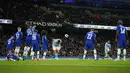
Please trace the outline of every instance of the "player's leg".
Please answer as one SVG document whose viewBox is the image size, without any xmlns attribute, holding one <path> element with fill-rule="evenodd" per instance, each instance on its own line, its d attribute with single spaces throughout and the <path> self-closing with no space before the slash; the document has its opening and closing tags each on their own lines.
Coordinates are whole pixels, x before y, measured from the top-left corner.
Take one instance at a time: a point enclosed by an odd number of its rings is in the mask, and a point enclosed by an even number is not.
<svg viewBox="0 0 130 73">
<path fill-rule="evenodd" d="M 60 52 L 61 46 L 58 46 L 56 49 L 56 59 L 58 59 L 58 56 Z"/>
<path fill-rule="evenodd" d="M 17 50 L 17 54 L 15 55 L 19 56 L 20 48 L 20 46 L 18 46 Z"/>
<path fill-rule="evenodd" d="M 42 52 L 43 56 L 42 59 L 45 60 L 46 58 L 47 51 L 47 47 L 43 46 L 45 47 L 42 47 L 42 50 L 43 54 Z"/>
<path fill-rule="evenodd" d="M 8 53 L 6 57 L 6 60 L 10 60 L 10 56 L 12 53 L 10 49 L 8 49 Z"/>
<path fill-rule="evenodd" d="M 122 45 L 122 41 L 118 41 L 117 46 L 117 59 L 114 61 L 120 60 L 121 50 Z"/>
<path fill-rule="evenodd" d="M 123 51 L 123 58 L 125 62 L 126 59 L 126 53 L 127 55 L 126 48 L 126 42 L 124 40 L 123 44 L 123 48 L 124 46 Z"/>
<path fill-rule="evenodd" d="M 91 44 L 90 49 L 93 50 L 94 55 L 94 59 L 97 60 L 97 52 L 94 46 L 94 44 Z"/>
<path fill-rule="evenodd" d="M 87 51 L 88 50 L 84 49 L 84 52 L 83 59 L 87 58 L 86 57 Z"/>
<path fill-rule="evenodd" d="M 14 54 L 16 54 L 18 56 L 19 49 L 17 45 L 15 48 Z"/>
<path fill-rule="evenodd" d="M 53 50 L 55 58 L 56 60 L 57 56 L 57 47 L 55 46 L 53 46 Z"/>
<path fill-rule="evenodd" d="M 34 46 L 36 46 L 37 54 L 37 60 L 41 59 L 39 58 L 40 54 L 39 44 L 38 43 Z"/>
<path fill-rule="evenodd" d="M 123 59 L 126 60 L 126 52 L 127 54 L 125 47 L 123 50 Z"/>
<path fill-rule="evenodd" d="M 94 59 L 97 60 L 97 53 L 96 49 L 93 50 L 94 54 Z"/>
<path fill-rule="evenodd" d="M 18 57 L 19 56 L 20 48 L 22 44 L 22 42 L 18 40 L 16 40 L 16 44 L 15 53 Z"/>
<path fill-rule="evenodd" d="M 27 57 L 27 46 L 25 46 L 24 49 L 23 53 L 23 57 Z"/>
<path fill-rule="evenodd" d="M 110 58 L 109 54 L 110 50 L 108 47 L 107 52 L 107 57 Z"/>
<path fill-rule="evenodd" d="M 88 44 L 86 44 L 84 50 L 83 59 L 87 58 L 86 57 L 87 51 L 89 47 Z"/>
<path fill-rule="evenodd" d="M 40 52 L 41 51 L 37 50 L 37 60 L 40 60 L 39 55 L 40 57 Z"/>
<path fill-rule="evenodd" d="M 30 48 L 31 44 L 31 39 L 26 39 L 26 46 L 24 48 L 24 52 L 23 54 L 26 58 L 27 56 L 29 51 L 31 47 Z"/>
<path fill-rule="evenodd" d="M 105 53 L 105 58 L 107 58 L 107 51 L 106 47 L 104 51 Z"/>
<path fill-rule="evenodd" d="M 35 49 L 35 47 L 32 43 L 32 46 L 30 56 L 32 56 L 32 60 L 34 60 L 35 52 L 34 53 Z"/>
<path fill-rule="evenodd" d="M 117 50 L 117 57 L 115 61 L 116 61 L 120 60 L 121 48 L 118 47 Z"/>
</svg>

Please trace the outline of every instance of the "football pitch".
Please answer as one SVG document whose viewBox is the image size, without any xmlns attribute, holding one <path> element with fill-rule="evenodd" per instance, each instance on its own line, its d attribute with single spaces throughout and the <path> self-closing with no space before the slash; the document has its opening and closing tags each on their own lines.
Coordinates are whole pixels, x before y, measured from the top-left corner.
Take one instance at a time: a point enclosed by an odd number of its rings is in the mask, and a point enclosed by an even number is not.
<svg viewBox="0 0 130 73">
<path fill-rule="evenodd" d="M 130 73 L 130 60 L 123 61 L 123 60 L 118 61 L 108 60 L 55 60 L 35 61 L 28 60 L 24 61 L 8 61 L 2 60 L 4 61 L 0 61 L 0 72 L 3 73 Z"/>
</svg>

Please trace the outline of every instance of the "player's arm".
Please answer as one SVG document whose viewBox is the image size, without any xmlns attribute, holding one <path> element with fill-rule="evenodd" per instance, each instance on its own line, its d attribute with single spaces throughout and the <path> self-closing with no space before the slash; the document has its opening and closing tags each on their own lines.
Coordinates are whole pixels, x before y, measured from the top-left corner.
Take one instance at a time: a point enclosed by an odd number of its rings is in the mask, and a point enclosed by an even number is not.
<svg viewBox="0 0 130 73">
<path fill-rule="evenodd" d="M 116 28 L 116 34 L 115 41 L 117 42 L 118 37 L 120 28 L 118 25 Z"/>
<path fill-rule="evenodd" d="M 127 43 L 129 43 L 128 38 L 128 32 L 126 30 L 126 35 Z"/>
<path fill-rule="evenodd" d="M 94 34 L 94 41 L 96 45 L 98 44 L 96 38 L 96 34 Z"/>
<path fill-rule="evenodd" d="M 116 34 L 115 41 L 117 42 L 119 31 L 117 29 Z"/>
<path fill-rule="evenodd" d="M 38 36 L 38 42 L 40 43 L 41 42 L 40 39 L 40 34 L 36 35 Z"/>
</svg>

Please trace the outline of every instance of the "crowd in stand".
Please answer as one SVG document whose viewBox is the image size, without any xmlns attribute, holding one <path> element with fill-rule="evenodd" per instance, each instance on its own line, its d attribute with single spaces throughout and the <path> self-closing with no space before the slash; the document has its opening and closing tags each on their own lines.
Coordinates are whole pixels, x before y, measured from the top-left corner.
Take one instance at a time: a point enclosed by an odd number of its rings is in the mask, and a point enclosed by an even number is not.
<svg viewBox="0 0 130 73">
<path fill-rule="evenodd" d="M 15 3 L 11 3 L 8 7 L 10 12 L 11 11 L 13 11 L 9 13 L 13 13 L 15 19 L 18 20 L 23 20 L 38 21 L 53 22 L 62 23 L 66 22 L 73 23 L 79 23 L 88 24 L 88 23 L 104 25 L 116 25 L 116 21 L 120 19 L 124 21 L 124 24 L 128 24 L 130 19 L 130 11 L 126 10 L 110 9 L 106 10 L 108 9 L 94 8 L 85 8 L 70 6 L 60 6 L 56 5 L 44 6 L 35 4 L 23 3 L 13 2 Z"/>
</svg>

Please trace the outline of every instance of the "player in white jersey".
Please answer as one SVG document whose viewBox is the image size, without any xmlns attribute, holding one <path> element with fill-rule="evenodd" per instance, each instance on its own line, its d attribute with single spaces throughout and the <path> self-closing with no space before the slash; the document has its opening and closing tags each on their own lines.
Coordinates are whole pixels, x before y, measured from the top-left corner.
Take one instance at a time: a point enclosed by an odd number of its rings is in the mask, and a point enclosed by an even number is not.
<svg viewBox="0 0 130 73">
<path fill-rule="evenodd" d="M 105 54 L 105 58 L 110 58 L 108 53 L 109 53 L 111 46 L 109 39 L 105 44 L 105 50 L 104 48 Z"/>
<path fill-rule="evenodd" d="M 53 39 L 52 42 L 52 46 L 54 53 L 55 59 L 58 59 L 58 54 L 61 48 L 61 46 L 62 40 L 60 39 Z"/>
</svg>

